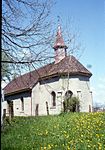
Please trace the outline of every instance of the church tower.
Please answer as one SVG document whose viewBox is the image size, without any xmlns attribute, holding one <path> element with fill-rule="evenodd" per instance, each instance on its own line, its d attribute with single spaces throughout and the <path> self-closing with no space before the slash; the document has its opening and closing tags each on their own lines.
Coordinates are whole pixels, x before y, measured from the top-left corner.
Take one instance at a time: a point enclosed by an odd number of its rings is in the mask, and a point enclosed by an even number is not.
<svg viewBox="0 0 105 150">
<path fill-rule="evenodd" d="M 53 47 L 55 51 L 55 63 L 58 63 L 59 62 L 67 55 L 66 52 L 67 47 L 64 42 L 61 31 L 61 27 L 59 26 L 58 25 L 58 29 L 55 42 Z"/>
</svg>

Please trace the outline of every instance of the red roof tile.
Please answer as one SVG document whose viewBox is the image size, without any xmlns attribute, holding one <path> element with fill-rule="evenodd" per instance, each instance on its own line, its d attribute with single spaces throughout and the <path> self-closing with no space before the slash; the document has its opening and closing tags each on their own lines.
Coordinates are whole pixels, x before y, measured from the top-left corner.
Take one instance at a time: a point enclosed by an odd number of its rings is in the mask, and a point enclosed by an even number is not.
<svg viewBox="0 0 105 150">
<path fill-rule="evenodd" d="M 32 89 L 35 84 L 41 79 L 44 78 L 48 78 L 50 76 L 58 75 L 63 74 L 67 74 L 69 72 L 70 75 L 82 75 L 86 76 L 91 77 L 92 74 L 73 56 L 67 56 L 58 63 L 57 64 L 53 63 L 47 65 L 38 69 L 39 70 L 35 70 L 26 74 L 22 75 L 19 77 L 18 77 L 9 83 L 4 89 L 4 94 L 10 94 L 24 90 Z"/>
</svg>

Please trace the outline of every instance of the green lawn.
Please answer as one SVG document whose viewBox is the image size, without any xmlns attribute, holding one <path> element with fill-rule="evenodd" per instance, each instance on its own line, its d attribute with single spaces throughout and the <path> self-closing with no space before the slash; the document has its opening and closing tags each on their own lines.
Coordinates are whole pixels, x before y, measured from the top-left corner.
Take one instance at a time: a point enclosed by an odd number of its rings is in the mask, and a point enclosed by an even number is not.
<svg viewBox="0 0 105 150">
<path fill-rule="evenodd" d="M 2 150 L 105 150 L 105 113 L 72 113 L 64 114 L 57 116 L 53 116 L 33 117 L 14 117 L 14 118 L 11 123 L 11 126 L 8 125 L 4 127 L 4 131 L 1 134 L 1 146 Z"/>
</svg>

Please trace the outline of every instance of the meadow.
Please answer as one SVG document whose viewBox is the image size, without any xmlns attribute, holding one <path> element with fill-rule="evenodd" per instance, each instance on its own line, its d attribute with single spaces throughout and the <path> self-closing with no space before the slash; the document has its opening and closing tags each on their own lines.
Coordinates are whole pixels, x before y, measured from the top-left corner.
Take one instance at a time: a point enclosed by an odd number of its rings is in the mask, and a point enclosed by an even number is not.
<svg viewBox="0 0 105 150">
<path fill-rule="evenodd" d="M 105 150 L 105 113 L 101 112 L 96 112 L 98 113 L 71 113 L 63 114 L 56 116 L 51 116 L 31 117 L 14 117 L 11 123 L 11 125 L 5 124 L 4 129 L 1 134 L 1 149 L 4 150 Z"/>
</svg>

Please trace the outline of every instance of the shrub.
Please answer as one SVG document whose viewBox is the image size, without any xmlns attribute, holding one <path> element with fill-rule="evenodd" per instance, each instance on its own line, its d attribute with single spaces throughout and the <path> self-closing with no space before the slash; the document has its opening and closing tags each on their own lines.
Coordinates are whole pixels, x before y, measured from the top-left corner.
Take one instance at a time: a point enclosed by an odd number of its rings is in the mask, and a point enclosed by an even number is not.
<svg viewBox="0 0 105 150">
<path fill-rule="evenodd" d="M 79 99 L 78 97 L 73 97 L 65 99 L 63 103 L 64 107 L 64 112 L 79 112 L 79 102 L 80 104 Z"/>
</svg>

